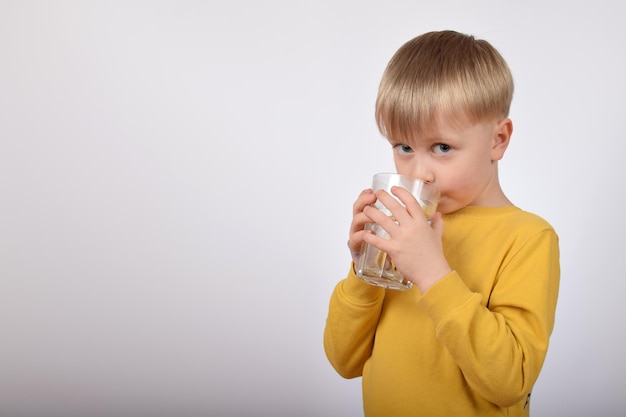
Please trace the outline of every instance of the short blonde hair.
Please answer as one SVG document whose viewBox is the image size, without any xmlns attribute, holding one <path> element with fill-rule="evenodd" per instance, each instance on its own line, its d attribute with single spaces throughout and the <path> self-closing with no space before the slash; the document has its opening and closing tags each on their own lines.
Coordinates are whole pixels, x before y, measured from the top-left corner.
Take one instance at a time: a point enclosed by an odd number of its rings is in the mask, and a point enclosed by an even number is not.
<svg viewBox="0 0 626 417">
<path fill-rule="evenodd" d="M 474 123 L 490 117 L 508 118 L 514 88 L 513 79 L 508 66 L 503 58 L 493 46 L 486 41 L 453 31 L 443 31 L 425 33 L 405 43 L 393 56 L 384 72 L 380 85 L 376 102 L 376 119 L 380 132 L 388 138 L 409 139 L 415 134 L 428 130 L 439 116 L 455 119 L 466 117 Z"/>
</svg>

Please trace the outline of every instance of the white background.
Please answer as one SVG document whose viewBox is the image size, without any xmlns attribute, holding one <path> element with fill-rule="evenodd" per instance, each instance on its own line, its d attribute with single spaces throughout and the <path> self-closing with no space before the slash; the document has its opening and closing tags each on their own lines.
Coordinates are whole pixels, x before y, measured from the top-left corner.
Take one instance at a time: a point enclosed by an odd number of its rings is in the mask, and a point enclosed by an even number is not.
<svg viewBox="0 0 626 417">
<path fill-rule="evenodd" d="M 391 55 L 407 40 L 429 30 L 453 29 L 489 40 L 509 62 L 517 85 L 511 114 L 515 128 L 511 146 L 500 165 L 503 188 L 519 207 L 538 213 L 552 223 L 561 238 L 562 284 L 552 345 L 533 396 L 533 416 L 622 416 L 626 366 L 623 318 L 625 220 L 621 205 L 626 169 L 624 159 L 626 25 L 619 1 L 343 1 L 339 0 L 207 1 L 0 1 L 0 417 L 145 416 L 361 416 L 360 379 L 344 380 L 333 371 L 323 353 L 322 336 L 330 292 L 350 267 L 346 244 L 352 202 L 375 172 L 393 169 L 390 149 L 375 128 L 373 110 L 378 81 Z"/>
</svg>

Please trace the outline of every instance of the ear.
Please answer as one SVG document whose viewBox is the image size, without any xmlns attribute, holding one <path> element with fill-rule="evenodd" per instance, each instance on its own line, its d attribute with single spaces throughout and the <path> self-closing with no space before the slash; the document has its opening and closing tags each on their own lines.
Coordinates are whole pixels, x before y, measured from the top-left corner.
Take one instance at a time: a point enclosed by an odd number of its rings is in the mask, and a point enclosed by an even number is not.
<svg viewBox="0 0 626 417">
<path fill-rule="evenodd" d="M 512 134 L 513 128 L 512 122 L 508 117 L 499 121 L 494 132 L 494 139 L 492 148 L 491 153 L 491 160 L 496 161 L 501 160 L 510 142 L 510 138 Z"/>
</svg>

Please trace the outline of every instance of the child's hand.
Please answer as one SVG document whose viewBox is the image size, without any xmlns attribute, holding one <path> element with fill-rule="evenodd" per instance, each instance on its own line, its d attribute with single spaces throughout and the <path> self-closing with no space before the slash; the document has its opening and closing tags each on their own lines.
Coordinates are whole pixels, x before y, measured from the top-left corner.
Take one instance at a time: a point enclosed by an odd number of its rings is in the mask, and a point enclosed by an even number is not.
<svg viewBox="0 0 626 417">
<path fill-rule="evenodd" d="M 419 203 L 408 191 L 400 187 L 393 187 L 392 192 L 405 204 L 406 208 L 384 191 L 377 191 L 376 196 L 385 207 L 391 211 L 393 219 L 374 207 L 367 206 L 363 207 L 363 213 L 367 219 L 363 222 L 375 222 L 391 235 L 388 240 L 370 233 L 362 234 L 362 240 L 387 253 L 393 261 L 398 272 L 418 287 L 422 294 L 451 271 L 443 253 L 442 243 L 443 223 L 440 213 L 435 213 L 432 219 L 432 228 L 428 222 Z"/>
<path fill-rule="evenodd" d="M 363 241 L 363 235 L 370 232 L 364 230 L 365 223 L 372 222 L 363 212 L 364 208 L 375 203 L 376 199 L 372 190 L 373 189 L 367 189 L 362 191 L 353 205 L 353 219 L 351 224 L 348 244 L 354 264 L 356 264 L 360 255 L 361 246 Z"/>
</svg>

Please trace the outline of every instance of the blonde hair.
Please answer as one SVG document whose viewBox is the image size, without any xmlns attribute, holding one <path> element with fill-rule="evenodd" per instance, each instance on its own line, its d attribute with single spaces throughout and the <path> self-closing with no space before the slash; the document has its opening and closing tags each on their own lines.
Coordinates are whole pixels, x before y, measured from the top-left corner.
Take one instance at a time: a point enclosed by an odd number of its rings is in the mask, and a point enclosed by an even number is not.
<svg viewBox="0 0 626 417">
<path fill-rule="evenodd" d="M 414 134 L 426 131 L 432 126 L 438 116 L 455 119 L 466 117 L 474 123 L 490 117 L 508 118 L 514 88 L 512 75 L 504 59 L 493 46 L 486 41 L 453 31 L 443 31 L 425 33 L 405 43 L 393 56 L 384 72 L 380 85 L 376 102 L 376 119 L 380 132 L 388 138 L 411 138 Z"/>
</svg>

